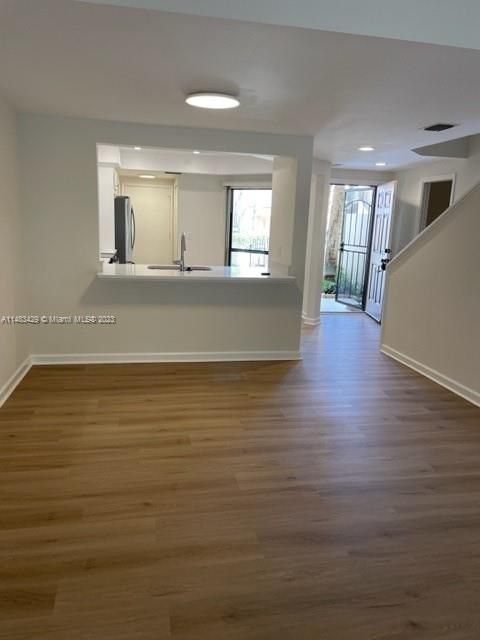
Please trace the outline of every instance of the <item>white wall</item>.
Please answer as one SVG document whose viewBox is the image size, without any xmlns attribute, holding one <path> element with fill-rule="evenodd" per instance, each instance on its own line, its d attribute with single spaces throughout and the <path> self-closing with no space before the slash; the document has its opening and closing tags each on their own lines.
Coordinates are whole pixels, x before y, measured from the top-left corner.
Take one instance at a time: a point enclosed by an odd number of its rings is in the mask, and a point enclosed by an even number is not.
<svg viewBox="0 0 480 640">
<path fill-rule="evenodd" d="M 480 237 L 480 187 L 477 187 L 433 223 L 389 265 L 387 291 L 384 307 L 382 344 L 384 351 L 480 405 L 480 290 L 478 241 Z"/>
<path fill-rule="evenodd" d="M 107 164 L 113 167 L 120 166 L 121 164 L 121 155 L 120 148 L 116 146 L 99 144 L 97 146 L 97 159 L 100 164 Z"/>
<path fill-rule="evenodd" d="M 19 203 L 15 113 L 0 96 L 0 247 L 1 265 L 0 288 L 0 316 L 20 314 L 24 312 L 23 285 L 23 267 Z M 0 324 L 0 404 L 2 400 L 2 389 L 28 355 L 27 326 Z"/>
<path fill-rule="evenodd" d="M 222 182 L 224 186 L 237 187 L 237 188 L 248 187 L 268 188 L 272 188 L 272 173 L 264 174 L 222 175 Z"/>
<path fill-rule="evenodd" d="M 456 159 L 434 160 L 419 164 L 409 169 L 397 172 L 395 177 L 398 181 L 393 229 L 392 234 L 392 247 L 395 254 L 404 247 L 418 234 L 420 226 L 420 210 L 422 187 L 422 179 L 446 175 L 455 174 L 454 202 L 456 202 L 480 181 L 480 136 L 475 136 L 470 143 L 470 157 L 466 159 Z"/>
<path fill-rule="evenodd" d="M 311 137 L 291 136 L 132 124 L 31 114 L 22 114 L 19 118 L 19 143 L 22 175 L 30 177 L 23 184 L 23 210 L 26 234 L 25 242 L 30 264 L 37 266 L 29 272 L 30 308 L 40 314 L 71 313 L 115 314 L 118 324 L 109 327 L 45 326 L 32 328 L 32 352 L 38 354 L 179 352 L 290 351 L 299 349 L 301 318 L 301 303 L 313 142 Z M 296 284 L 240 284 L 196 283 L 122 282 L 102 281 L 94 278 L 98 267 L 98 221 L 96 147 L 98 141 L 110 144 L 210 149 L 295 157 L 297 166 L 296 210 L 292 261 L 298 279 Z"/>
<path fill-rule="evenodd" d="M 204 265 L 225 265 L 226 203 L 226 188 L 223 184 L 223 178 L 219 176 L 184 174 L 178 178 L 178 236 L 183 232 L 187 232 L 187 259 L 189 264 Z"/>
<path fill-rule="evenodd" d="M 392 172 L 388 171 L 374 171 L 350 169 L 344 169 L 336 167 L 331 169 L 331 180 L 332 184 L 369 185 L 378 185 L 386 183 L 394 179 L 396 175 Z M 317 163 L 321 166 L 321 162 L 317 160 L 314 165 Z"/>
<path fill-rule="evenodd" d="M 272 169 L 273 158 L 244 154 L 223 153 L 204 151 L 194 155 L 193 150 L 163 149 L 143 148 L 139 151 L 132 149 L 122 148 L 119 152 L 119 164 L 125 169 L 131 170 L 163 172 L 167 171 L 191 174 L 218 175 L 233 174 L 237 175 L 246 174 L 271 173 Z"/>
</svg>

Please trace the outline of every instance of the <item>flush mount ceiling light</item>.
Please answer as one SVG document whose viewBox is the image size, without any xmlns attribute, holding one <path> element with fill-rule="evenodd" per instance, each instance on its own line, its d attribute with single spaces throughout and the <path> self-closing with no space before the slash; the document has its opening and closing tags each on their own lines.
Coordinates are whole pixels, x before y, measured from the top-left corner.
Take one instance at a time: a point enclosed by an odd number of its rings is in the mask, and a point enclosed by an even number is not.
<svg viewBox="0 0 480 640">
<path fill-rule="evenodd" d="M 140 146 L 136 146 L 135 145 L 134 150 L 139 151 L 142 149 Z"/>
<path fill-rule="evenodd" d="M 366 145 L 358 148 L 359 151 L 368 152 L 374 151 L 375 149 L 375 148 L 371 146 Z"/>
<path fill-rule="evenodd" d="M 377 162 L 374 164 L 378 167 L 382 167 L 386 166 L 387 163 L 385 162 Z"/>
<path fill-rule="evenodd" d="M 195 151 L 194 149 L 193 154 L 198 155 L 200 154 L 200 151 L 196 150 Z"/>
<path fill-rule="evenodd" d="M 208 109 L 229 109 L 238 107 L 241 103 L 235 95 L 209 92 L 198 92 L 190 94 L 186 98 L 186 103 L 191 106 Z"/>
<path fill-rule="evenodd" d="M 147 174 L 141 174 L 140 173 L 139 178 L 144 179 L 155 179 L 156 177 L 155 175 Z"/>
</svg>

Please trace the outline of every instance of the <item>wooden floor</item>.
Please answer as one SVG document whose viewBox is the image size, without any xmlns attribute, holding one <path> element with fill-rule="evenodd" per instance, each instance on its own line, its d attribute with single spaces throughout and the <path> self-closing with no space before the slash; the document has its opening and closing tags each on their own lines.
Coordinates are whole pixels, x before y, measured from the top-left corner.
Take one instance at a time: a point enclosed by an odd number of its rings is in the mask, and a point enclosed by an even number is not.
<svg viewBox="0 0 480 640">
<path fill-rule="evenodd" d="M 442 640 L 480 639 L 480 410 L 378 353 L 379 327 L 363 314 L 326 315 L 322 327 L 305 331 L 303 362 L 35 367 L 0 412 L 0 639 L 5 640 Z"/>
</svg>

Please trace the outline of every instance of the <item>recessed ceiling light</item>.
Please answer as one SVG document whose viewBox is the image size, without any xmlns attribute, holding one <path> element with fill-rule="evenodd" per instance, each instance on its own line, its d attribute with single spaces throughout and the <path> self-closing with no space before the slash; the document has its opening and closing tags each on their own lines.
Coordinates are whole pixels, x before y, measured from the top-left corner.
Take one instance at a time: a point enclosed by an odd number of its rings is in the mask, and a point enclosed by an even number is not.
<svg viewBox="0 0 480 640">
<path fill-rule="evenodd" d="M 368 146 L 362 146 L 357 149 L 360 151 L 367 152 L 374 151 L 375 149 L 374 147 L 370 146 L 366 145 Z"/>
<path fill-rule="evenodd" d="M 240 105 L 240 101 L 234 95 L 208 92 L 201 92 L 188 95 L 185 102 L 191 106 L 208 109 L 229 109 L 238 107 Z"/>
<path fill-rule="evenodd" d="M 377 162 L 374 164 L 378 167 L 382 167 L 386 166 L 387 163 L 385 162 Z"/>
<path fill-rule="evenodd" d="M 140 173 L 139 178 L 144 179 L 155 179 L 156 177 L 155 175 L 147 174 L 141 174 Z"/>
<path fill-rule="evenodd" d="M 142 149 L 140 146 L 136 146 L 135 145 L 134 150 L 139 151 Z"/>
<path fill-rule="evenodd" d="M 200 151 L 196 150 L 195 151 L 194 149 L 193 154 L 198 155 L 200 154 Z"/>
</svg>

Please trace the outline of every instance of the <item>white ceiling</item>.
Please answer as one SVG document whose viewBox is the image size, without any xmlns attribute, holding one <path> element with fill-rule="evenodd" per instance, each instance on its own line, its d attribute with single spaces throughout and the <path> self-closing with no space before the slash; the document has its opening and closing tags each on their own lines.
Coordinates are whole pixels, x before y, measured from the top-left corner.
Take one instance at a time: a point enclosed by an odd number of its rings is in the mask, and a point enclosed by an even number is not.
<svg viewBox="0 0 480 640">
<path fill-rule="evenodd" d="M 149 148 L 142 147 L 139 151 L 129 147 L 117 147 L 110 145 L 97 145 L 97 153 L 98 161 L 102 163 L 115 164 L 124 169 L 142 172 L 173 172 L 216 175 L 240 175 L 271 174 L 273 170 L 273 157 L 234 153 L 215 152 L 203 150 L 198 154 L 194 154 L 192 150 Z"/>
<path fill-rule="evenodd" d="M 315 155 L 350 168 L 372 169 L 376 161 L 386 161 L 390 169 L 422 160 L 409 149 L 480 132 L 480 51 L 320 31 L 91 4 L 69 0 L 0 0 L 0 88 L 21 109 L 97 118 L 161 124 L 315 135 Z M 183 104 L 186 92 L 204 89 L 239 92 L 243 106 L 230 112 L 211 112 L 198 110 Z M 426 133 L 420 128 L 438 121 L 462 123 L 460 127 L 441 134 Z M 363 143 L 377 147 L 374 153 L 366 154 L 356 150 Z"/>
<path fill-rule="evenodd" d="M 78 0 L 89 3 L 149 9 L 278 25 L 300 27 L 345 33 L 469 48 L 480 49 L 480 35 L 478 27 L 480 20 L 480 5 L 478 0 L 309 0 L 200 0 Z"/>
</svg>

